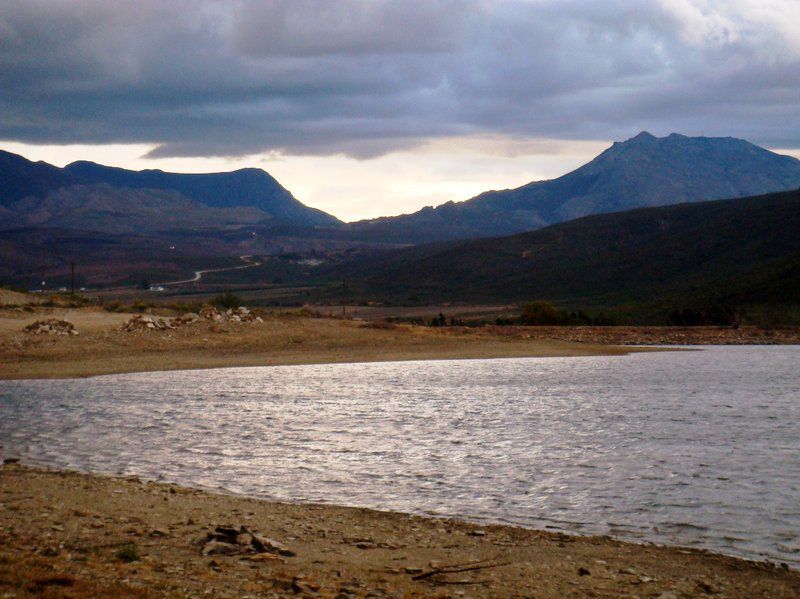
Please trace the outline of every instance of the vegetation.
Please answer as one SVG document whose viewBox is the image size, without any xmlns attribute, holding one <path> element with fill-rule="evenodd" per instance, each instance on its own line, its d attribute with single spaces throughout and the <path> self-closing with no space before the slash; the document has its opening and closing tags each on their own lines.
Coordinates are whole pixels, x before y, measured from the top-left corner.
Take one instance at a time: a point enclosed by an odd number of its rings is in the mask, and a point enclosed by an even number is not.
<svg viewBox="0 0 800 599">
<path fill-rule="evenodd" d="M 739 321 L 761 323 L 757 319 L 771 311 L 797 316 L 800 299 L 800 190 L 750 198 L 669 206 L 588 217 L 533 232 L 495 239 L 415 247 L 356 260 L 331 273 L 332 282 L 346 270 L 354 295 L 367 300 L 412 304 L 525 302 L 531 297 L 542 298 L 568 309 L 571 323 L 587 320 L 581 310 L 624 324 L 649 323 L 735 324 Z M 565 314 L 555 315 L 542 308 L 529 316 L 535 320 L 565 321 Z"/>
<path fill-rule="evenodd" d="M 117 559 L 123 562 L 128 563 L 138 561 L 142 558 L 141 557 L 136 546 L 131 543 L 122 546 L 118 549 L 115 555 Z"/>
<path fill-rule="evenodd" d="M 210 303 L 216 307 L 222 309 L 234 309 L 240 307 L 243 303 L 241 298 L 230 291 L 226 291 L 212 298 Z"/>
</svg>

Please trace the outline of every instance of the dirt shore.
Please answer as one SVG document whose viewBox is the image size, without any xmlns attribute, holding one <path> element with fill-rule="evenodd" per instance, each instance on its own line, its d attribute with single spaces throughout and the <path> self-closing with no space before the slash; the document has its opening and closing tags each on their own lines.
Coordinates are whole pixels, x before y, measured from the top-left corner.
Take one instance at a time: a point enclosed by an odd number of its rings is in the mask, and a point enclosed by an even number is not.
<svg viewBox="0 0 800 599">
<path fill-rule="evenodd" d="M 694 550 L 631 544 L 603 537 L 577 537 L 504 526 L 482 526 L 449 519 L 435 519 L 346 507 L 274 503 L 137 480 L 51 471 L 10 464 L 0 467 L 0 596 L 7 597 L 521 597 L 657 597 L 668 599 L 691 597 L 792 598 L 800 597 L 800 572 L 772 564 L 751 562 Z M 238 545 L 208 540 L 209 534 L 220 526 L 248 532 Z M 250 535 L 269 537 L 272 547 L 265 551 L 252 549 Z"/>
<path fill-rule="evenodd" d="M 203 320 L 171 330 L 122 332 L 121 327 L 133 314 L 107 313 L 95 308 L 66 309 L 37 307 L 31 311 L 0 310 L 0 379 L 77 377 L 126 372 L 243 366 L 438 359 L 608 355 L 621 355 L 633 350 L 608 345 L 530 338 L 520 334 L 511 335 L 487 329 L 441 329 L 404 325 L 384 325 L 357 321 L 307 317 L 289 314 L 263 313 L 262 322 L 211 322 Z M 71 322 L 80 334 L 76 336 L 32 335 L 22 332 L 26 326 L 37 320 L 55 318 Z"/>
<path fill-rule="evenodd" d="M 793 345 L 800 344 L 800 327 L 767 328 L 752 326 L 731 327 L 713 326 L 695 326 L 691 327 L 667 326 L 539 326 L 535 327 L 487 327 L 496 334 L 505 334 L 540 340 L 557 340 L 584 343 L 619 345 Z"/>
</svg>

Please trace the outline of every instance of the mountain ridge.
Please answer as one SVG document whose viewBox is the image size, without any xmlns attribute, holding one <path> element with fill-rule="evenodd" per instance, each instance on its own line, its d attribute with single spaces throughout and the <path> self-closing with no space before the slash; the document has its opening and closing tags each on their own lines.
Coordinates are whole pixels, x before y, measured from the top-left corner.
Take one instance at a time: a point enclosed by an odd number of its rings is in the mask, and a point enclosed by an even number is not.
<svg viewBox="0 0 800 599">
<path fill-rule="evenodd" d="M 792 189 L 800 185 L 800 159 L 777 154 L 743 140 L 730 137 L 690 137 L 674 133 L 660 138 L 644 131 L 631 139 L 613 144 L 588 163 L 557 178 L 529 183 L 514 189 L 487 191 L 463 202 L 449 202 L 436 207 L 426 207 L 412 214 L 361 221 L 349 225 L 350 230 L 361 234 L 382 235 L 386 240 L 421 242 L 450 239 L 500 236 L 531 230 L 592 214 L 621 211 L 637 207 L 748 196 Z"/>
<path fill-rule="evenodd" d="M 630 301 L 656 301 L 664 297 L 711 297 L 733 303 L 761 302 L 800 304 L 800 189 L 751 197 L 640 208 L 622 212 L 591 215 L 534 231 L 503 237 L 417 246 L 347 266 L 335 275 L 360 279 L 364 295 L 374 300 L 430 302 L 506 302 L 542 299 L 584 305 L 617 305 Z"/>
<path fill-rule="evenodd" d="M 305 206 L 264 170 L 252 168 L 229 172 L 188 174 L 172 173 L 154 169 L 138 171 L 100 165 L 90 161 L 77 161 L 61 169 L 42 161 L 34 162 L 16 154 L 0 150 L 0 228 L 33 226 L 70 227 L 87 230 L 91 229 L 112 232 L 143 230 L 162 230 L 169 225 L 179 228 L 197 228 L 275 222 L 308 227 L 339 226 L 341 221 L 319 210 Z M 48 214 L 59 215 L 51 221 L 43 217 Z"/>
</svg>

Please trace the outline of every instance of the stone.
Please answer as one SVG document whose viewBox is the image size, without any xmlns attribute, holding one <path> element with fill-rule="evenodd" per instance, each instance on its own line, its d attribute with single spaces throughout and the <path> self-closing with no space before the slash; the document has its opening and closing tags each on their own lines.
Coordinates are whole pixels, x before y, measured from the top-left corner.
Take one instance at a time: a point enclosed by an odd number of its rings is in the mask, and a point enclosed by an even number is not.
<svg viewBox="0 0 800 599">
<path fill-rule="evenodd" d="M 23 329 L 24 333 L 36 335 L 42 334 L 63 336 L 76 335 L 77 333 L 73 324 L 65 320 L 55 319 L 48 319 L 46 320 L 40 320 L 30 324 Z"/>
<path fill-rule="evenodd" d="M 239 546 L 214 540 L 210 540 L 202 548 L 201 554 L 205 556 L 212 555 L 234 555 L 240 553 L 241 549 Z"/>
<path fill-rule="evenodd" d="M 293 557 L 297 554 L 280 543 L 274 540 L 251 532 L 253 539 L 253 545 L 257 550 L 271 553 L 275 553 L 289 557 Z"/>
</svg>

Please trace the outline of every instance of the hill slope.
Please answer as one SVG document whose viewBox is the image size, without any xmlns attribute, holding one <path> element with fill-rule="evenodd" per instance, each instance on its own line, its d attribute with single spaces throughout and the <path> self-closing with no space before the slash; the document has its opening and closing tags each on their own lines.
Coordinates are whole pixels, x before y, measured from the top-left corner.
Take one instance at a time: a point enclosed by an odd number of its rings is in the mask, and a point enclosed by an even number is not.
<svg viewBox="0 0 800 599">
<path fill-rule="evenodd" d="M 742 140 L 731 138 L 692 138 L 674 134 L 660 139 L 644 132 L 629 140 L 616 143 L 583 167 L 556 179 L 531 183 L 516 189 L 487 192 L 462 203 L 449 202 L 436 208 L 426 208 L 413 214 L 358 222 L 349 226 L 351 230 L 363 235 L 379 236 L 386 240 L 414 242 L 503 235 L 532 230 L 588 215 L 626 210 L 632 208 L 746 196 L 793 189 L 800 185 L 800 160 L 776 154 Z"/>
<path fill-rule="evenodd" d="M 5 207 L 9 204 L 29 196 L 39 197 L 45 194 L 49 191 L 72 185 L 81 184 L 80 178 L 70 172 L 41 161 L 33 162 L 19 155 L 0 150 L 0 207 Z"/>
<path fill-rule="evenodd" d="M 748 198 L 678 205 L 586 217 L 535 231 L 508 237 L 406 249 L 365 263 L 349 265 L 348 276 L 360 275 L 367 297 L 399 300 L 476 302 L 481 301 L 521 301 L 540 298 L 576 304 L 606 306 L 628 301 L 653 301 L 669 295 L 714 293 L 726 301 L 738 303 L 800 303 L 800 190 Z"/>
<path fill-rule="evenodd" d="M 116 187 L 173 191 L 207 206 L 219 208 L 244 207 L 257 208 L 279 220 L 306 226 L 335 225 L 339 223 L 338 219 L 322 211 L 307 207 L 297 200 L 268 173 L 260 169 L 250 168 L 224 173 L 183 174 L 152 170 L 135 171 L 105 166 L 90 162 L 80 161 L 66 165 L 65 169 L 87 183 L 103 183 Z"/>
<path fill-rule="evenodd" d="M 267 221 L 299 227 L 334 226 L 339 224 L 338 219 L 321 211 L 304 206 L 267 173 L 258 169 L 245 169 L 228 173 L 194 174 L 177 174 L 148 170 L 138 172 L 108 167 L 86 162 L 74 163 L 62 169 L 43 162 L 32 162 L 20 156 L 0 150 L 0 229 L 34 226 L 59 227 L 115 232 L 179 228 L 214 227 Z"/>
</svg>

